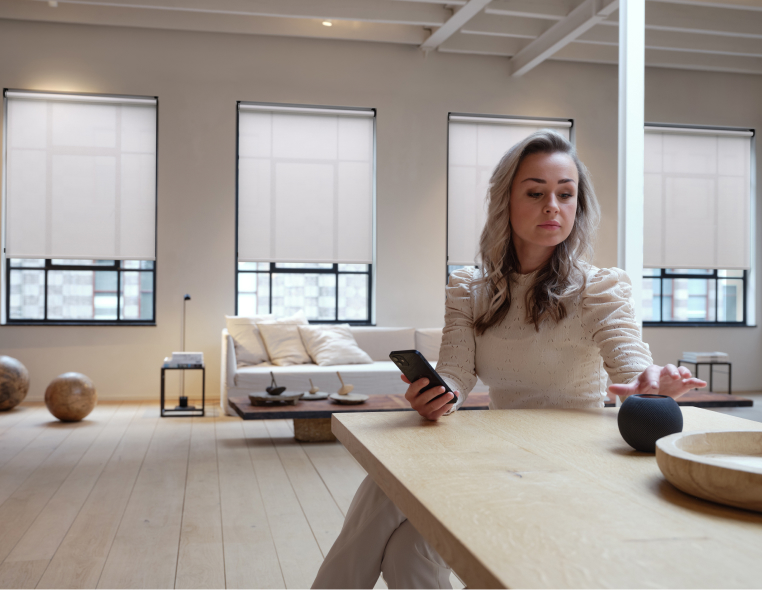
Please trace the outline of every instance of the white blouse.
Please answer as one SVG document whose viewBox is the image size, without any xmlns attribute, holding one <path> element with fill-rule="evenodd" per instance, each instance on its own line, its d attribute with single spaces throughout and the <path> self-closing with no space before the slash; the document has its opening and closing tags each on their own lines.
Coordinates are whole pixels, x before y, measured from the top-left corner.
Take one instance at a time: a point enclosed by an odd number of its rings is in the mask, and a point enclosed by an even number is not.
<svg viewBox="0 0 763 590">
<path fill-rule="evenodd" d="M 601 269 L 590 266 L 587 285 L 580 297 L 566 301 L 567 317 L 559 323 L 544 321 L 536 333 L 535 325 L 526 321 L 525 294 L 536 274 L 512 275 L 512 302 L 505 319 L 477 337 L 472 326 L 485 304 L 481 291 L 470 288 L 479 271 L 461 269 L 452 273 L 446 291 L 445 325 L 437 370 L 449 386 L 461 394 L 454 411 L 461 405 L 475 385 L 477 376 L 489 387 L 491 409 L 535 408 L 555 407 L 568 408 L 603 407 L 608 374 L 614 384 L 628 383 L 653 363 L 648 345 L 642 341 L 634 315 L 630 281 L 625 272 L 617 268 Z"/>
</svg>

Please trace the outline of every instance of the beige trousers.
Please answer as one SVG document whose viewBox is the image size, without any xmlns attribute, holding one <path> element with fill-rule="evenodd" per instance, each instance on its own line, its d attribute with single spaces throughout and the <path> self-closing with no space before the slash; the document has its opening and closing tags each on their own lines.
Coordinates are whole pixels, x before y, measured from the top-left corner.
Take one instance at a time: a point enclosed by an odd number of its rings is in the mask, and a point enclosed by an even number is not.
<svg viewBox="0 0 763 590">
<path fill-rule="evenodd" d="M 373 588 L 381 573 L 389 589 L 408 588 L 451 588 L 449 578 L 451 569 L 368 475 L 358 489 L 347 514 L 342 530 L 325 559 L 312 586 L 316 589 Z"/>
</svg>

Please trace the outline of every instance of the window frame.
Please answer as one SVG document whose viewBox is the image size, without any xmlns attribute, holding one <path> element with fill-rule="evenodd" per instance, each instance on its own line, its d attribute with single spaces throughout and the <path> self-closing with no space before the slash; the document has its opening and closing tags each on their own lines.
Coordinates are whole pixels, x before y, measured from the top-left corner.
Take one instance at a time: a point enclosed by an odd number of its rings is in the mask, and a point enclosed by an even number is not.
<svg viewBox="0 0 763 590">
<path fill-rule="evenodd" d="M 310 319 L 309 324 L 348 324 L 356 326 L 375 326 L 374 309 L 374 280 L 376 256 L 376 128 L 377 121 L 376 109 L 360 109 L 356 107 L 341 107 L 333 106 L 243 101 L 239 100 L 236 104 L 235 163 L 235 216 L 234 249 L 234 315 L 239 316 L 239 273 L 269 273 L 268 307 L 269 313 L 272 313 L 272 280 L 273 274 L 334 274 L 336 278 L 335 283 L 335 320 Z M 367 271 L 338 271 L 338 263 L 333 263 L 332 268 L 278 268 L 275 262 L 260 262 L 269 265 L 269 270 L 240 270 L 238 246 L 239 242 L 239 153 L 240 119 L 240 107 L 241 103 L 248 104 L 283 108 L 306 109 L 312 108 L 342 111 L 353 110 L 370 110 L 374 111 L 373 122 L 373 172 L 372 207 L 372 242 L 373 262 L 367 265 Z M 338 318 L 339 286 L 339 276 L 343 274 L 359 274 L 368 275 L 367 320 L 342 320 Z"/>
<path fill-rule="evenodd" d="M 150 98 L 156 101 L 155 163 L 154 250 L 153 269 L 121 269 L 121 260 L 114 260 L 113 266 L 85 265 L 52 265 L 52 259 L 45 259 L 45 267 L 28 268 L 28 270 L 45 270 L 44 295 L 44 311 L 46 319 L 48 312 L 48 270 L 82 270 L 91 271 L 98 270 L 117 271 L 117 320 L 94 320 L 73 319 L 69 320 L 29 319 L 10 319 L 10 279 L 11 265 L 5 251 L 5 225 L 7 218 L 5 214 L 7 183 L 7 150 L 3 149 L 2 168 L 2 228 L 2 252 L 0 258 L 0 276 L 5 280 L 5 286 L 0 289 L 0 310 L 2 314 L 0 325 L 91 326 L 156 326 L 156 316 L 157 282 L 156 278 L 158 254 L 158 231 L 159 119 L 160 113 L 158 96 L 145 96 L 103 93 L 67 92 L 40 90 L 31 91 L 22 89 L 5 87 L 3 91 L 3 119 L 6 123 L 3 130 L 3 146 L 7 146 L 8 120 L 8 105 L 7 92 L 32 92 L 44 94 L 67 96 L 71 95 L 110 98 Z M 153 285 L 152 308 L 152 320 L 120 320 L 121 310 L 120 306 L 121 292 L 121 271 L 152 272 Z"/>
<path fill-rule="evenodd" d="M 748 295 L 750 271 L 743 270 L 743 277 L 718 277 L 718 271 L 723 269 L 695 269 L 700 270 L 712 271 L 712 274 L 685 273 L 676 273 L 668 272 L 668 268 L 656 269 L 660 271 L 660 275 L 642 275 L 642 279 L 660 280 L 660 303 L 659 307 L 660 313 L 660 320 L 643 320 L 643 327 L 752 327 L 748 325 Z M 664 290 L 662 282 L 666 280 L 675 279 L 712 280 L 715 284 L 715 301 L 716 307 L 715 314 L 716 320 L 712 321 L 685 321 L 663 320 L 663 307 L 662 302 Z M 743 317 L 742 321 L 718 321 L 719 285 L 719 280 L 742 280 L 742 297 Z"/>
<path fill-rule="evenodd" d="M 333 263 L 332 268 L 278 268 L 277 263 L 270 262 L 268 270 L 244 270 L 236 269 L 236 280 L 235 315 L 238 315 L 239 279 L 239 274 L 267 274 L 269 278 L 268 313 L 272 313 L 273 274 L 327 274 L 335 276 L 335 320 L 325 320 L 309 319 L 310 324 L 347 324 L 361 326 L 371 326 L 372 296 L 372 264 L 367 265 L 368 271 L 339 271 L 337 263 Z M 359 320 L 339 319 L 339 279 L 340 275 L 367 275 L 368 279 L 367 320 Z"/>
<path fill-rule="evenodd" d="M 9 260 L 5 261 L 6 270 L 5 274 L 6 288 L 6 293 L 4 310 L 6 319 L 5 325 L 50 325 L 123 326 L 156 326 L 156 261 L 152 261 L 154 266 L 150 269 L 139 269 L 125 268 L 121 266 L 122 260 L 114 260 L 112 265 L 53 264 L 51 259 L 46 259 L 43 267 L 12 267 Z M 82 271 L 95 272 L 99 271 L 116 272 L 117 278 L 117 318 L 100 320 L 72 319 L 48 319 L 48 275 L 50 271 Z M 44 295 L 44 319 L 27 318 L 11 319 L 10 314 L 10 293 L 11 271 L 22 269 L 32 271 L 44 271 L 43 291 Z M 122 276 L 123 272 L 151 273 L 153 282 L 152 305 L 152 318 L 146 320 L 121 318 L 122 302 Z M 96 290 L 93 284 L 93 298 L 95 299 Z"/>
</svg>

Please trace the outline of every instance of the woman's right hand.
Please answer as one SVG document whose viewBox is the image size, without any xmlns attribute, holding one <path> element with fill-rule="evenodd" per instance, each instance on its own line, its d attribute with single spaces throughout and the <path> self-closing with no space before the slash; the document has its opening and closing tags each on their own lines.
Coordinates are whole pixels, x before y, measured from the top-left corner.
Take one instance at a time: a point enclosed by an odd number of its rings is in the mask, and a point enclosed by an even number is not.
<svg viewBox="0 0 763 590">
<path fill-rule="evenodd" d="M 427 386 L 430 381 L 426 378 L 422 378 L 412 383 L 402 374 L 401 379 L 409 385 L 405 397 L 413 409 L 417 411 L 420 415 L 430 420 L 434 421 L 438 419 L 447 412 L 453 405 L 447 403 L 453 398 L 454 394 L 449 392 L 438 399 L 433 399 L 445 392 L 445 388 L 441 387 L 435 387 L 421 393 L 421 389 Z"/>
</svg>

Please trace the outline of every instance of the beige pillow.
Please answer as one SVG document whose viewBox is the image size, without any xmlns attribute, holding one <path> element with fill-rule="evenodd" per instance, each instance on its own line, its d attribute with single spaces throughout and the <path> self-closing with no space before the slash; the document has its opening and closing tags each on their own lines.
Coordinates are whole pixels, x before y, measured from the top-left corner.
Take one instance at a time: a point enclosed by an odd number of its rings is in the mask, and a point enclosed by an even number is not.
<svg viewBox="0 0 763 590">
<path fill-rule="evenodd" d="M 425 328 L 416 330 L 415 337 L 416 349 L 429 361 L 437 362 L 439 358 L 439 352 L 441 347 L 443 332 L 443 328 Z"/>
<path fill-rule="evenodd" d="M 254 365 L 269 361 L 268 355 L 261 338 L 256 324 L 259 321 L 271 320 L 275 317 L 271 314 L 248 317 L 242 316 L 225 316 L 227 330 L 233 339 L 237 365 Z"/>
<path fill-rule="evenodd" d="M 373 362 L 370 356 L 358 347 L 348 324 L 340 324 L 338 325 L 311 325 L 298 327 L 304 345 L 309 355 L 317 365 L 323 366 L 349 364 L 368 364 Z"/>
<path fill-rule="evenodd" d="M 307 325 L 308 321 L 303 311 L 299 311 L 290 317 L 273 320 L 265 320 L 257 324 L 271 363 L 278 366 L 294 365 L 310 363 L 311 360 L 306 351 L 301 339 L 297 326 L 302 324 Z"/>
</svg>

